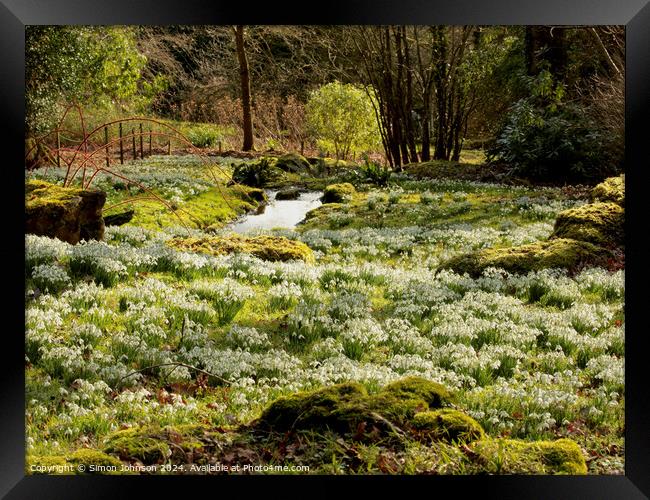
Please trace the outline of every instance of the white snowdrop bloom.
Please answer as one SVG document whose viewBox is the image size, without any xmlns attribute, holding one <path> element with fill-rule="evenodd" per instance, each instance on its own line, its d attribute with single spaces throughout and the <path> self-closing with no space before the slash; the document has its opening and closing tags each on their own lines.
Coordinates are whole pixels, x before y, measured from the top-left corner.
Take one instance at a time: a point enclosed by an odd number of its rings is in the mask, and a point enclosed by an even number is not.
<svg viewBox="0 0 650 500">
<path fill-rule="evenodd" d="M 274 285 L 268 289 L 267 293 L 271 307 L 285 309 L 294 305 L 302 296 L 302 289 L 295 283 L 286 281 L 282 281 L 281 283 Z"/>
<path fill-rule="evenodd" d="M 616 387 L 623 386 L 625 372 L 624 367 L 625 363 L 623 359 L 613 356 L 607 354 L 603 354 L 588 361 L 586 368 L 587 372 L 594 378 Z"/>
<path fill-rule="evenodd" d="M 51 263 L 61 259 L 70 253 L 72 245 L 55 238 L 51 238 L 44 236 L 39 236 L 31 234 L 25 234 L 25 260 L 28 268 L 41 264 Z"/>
<path fill-rule="evenodd" d="M 318 341 L 313 344 L 310 350 L 313 355 L 316 359 L 322 360 L 327 358 L 334 357 L 338 356 L 343 353 L 343 346 L 339 340 L 332 337 L 328 337 L 319 341 Z"/>
<path fill-rule="evenodd" d="M 31 276 L 36 286 L 46 291 L 56 292 L 61 289 L 70 284 L 70 278 L 67 274 L 64 269 L 56 265 L 46 264 L 40 264 L 33 268 Z"/>
<path fill-rule="evenodd" d="M 230 329 L 227 337 L 230 343 L 235 347 L 239 347 L 245 350 L 252 351 L 262 349 L 270 346 L 270 343 L 267 334 L 251 327 L 244 327 L 237 325 L 233 325 Z"/>
</svg>

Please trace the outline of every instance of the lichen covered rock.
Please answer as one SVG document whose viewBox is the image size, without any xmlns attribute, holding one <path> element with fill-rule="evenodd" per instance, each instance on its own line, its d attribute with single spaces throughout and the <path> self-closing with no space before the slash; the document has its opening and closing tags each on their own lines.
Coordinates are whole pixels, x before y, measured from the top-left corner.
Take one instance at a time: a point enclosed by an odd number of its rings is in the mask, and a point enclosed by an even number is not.
<svg viewBox="0 0 650 500">
<path fill-rule="evenodd" d="M 592 197 L 597 201 L 604 202 L 610 202 L 615 203 L 621 206 L 625 206 L 625 180 L 624 175 L 616 177 L 611 177 L 594 187 L 591 193 Z"/>
<path fill-rule="evenodd" d="M 273 236 L 264 236 L 246 237 L 233 234 L 228 236 L 174 238 L 167 241 L 168 245 L 179 250 L 196 252 L 214 255 L 223 255 L 233 253 L 247 253 L 264 260 L 279 261 L 302 260 L 306 262 L 314 262 L 314 256 L 312 250 L 304 243 L 283 237 Z"/>
<path fill-rule="evenodd" d="M 75 244 L 82 240 L 102 239 L 104 232 L 104 221 L 102 217 L 102 209 L 106 200 L 106 194 L 98 190 L 84 190 L 77 188 L 67 188 L 59 186 L 40 180 L 28 180 L 25 185 L 26 217 L 26 233 L 57 238 L 68 243 Z"/>
<path fill-rule="evenodd" d="M 487 267 L 500 268 L 512 273 L 523 274 L 547 268 L 562 268 L 570 271 L 575 270 L 584 265 L 604 265 L 609 255 L 607 250 L 588 242 L 564 238 L 557 238 L 546 241 L 542 241 L 520 246 L 501 248 L 490 248 L 464 254 L 454 257 L 442 264 L 438 269 L 448 269 L 460 274 L 466 273 L 473 277 L 479 277 Z"/>
<path fill-rule="evenodd" d="M 531 442 L 507 439 L 485 439 L 472 444 L 472 451 L 478 455 L 480 460 L 484 463 L 487 473 L 514 474 L 587 474 L 587 469 L 585 459 L 580 448 L 574 441 L 567 439 L 561 439 L 554 441 L 535 441 Z"/>
<path fill-rule="evenodd" d="M 323 203 L 342 203 L 350 201 L 356 192 L 356 190 L 351 183 L 342 183 L 338 184 L 334 184 L 326 186 L 322 199 Z"/>
<path fill-rule="evenodd" d="M 551 238 L 566 238 L 593 243 L 597 245 L 612 246 L 620 246 L 624 244 L 624 208 L 613 202 L 597 202 L 566 210 L 560 213 L 557 218 Z"/>
<path fill-rule="evenodd" d="M 412 418 L 412 426 L 418 432 L 421 437 L 431 440 L 441 440 L 453 442 L 470 442 L 485 438 L 485 432 L 479 423 L 471 417 L 457 410 L 446 408 L 438 410 L 418 413 Z"/>
</svg>

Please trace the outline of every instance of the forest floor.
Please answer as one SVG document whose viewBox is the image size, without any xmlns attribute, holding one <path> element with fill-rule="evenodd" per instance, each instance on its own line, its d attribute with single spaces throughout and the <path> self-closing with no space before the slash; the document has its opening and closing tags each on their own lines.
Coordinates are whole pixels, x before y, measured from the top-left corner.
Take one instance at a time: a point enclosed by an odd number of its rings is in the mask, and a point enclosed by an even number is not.
<svg viewBox="0 0 650 500">
<path fill-rule="evenodd" d="M 186 472 L 185 463 L 308 466 L 311 473 L 430 473 L 521 472 L 514 463 L 477 461 L 475 450 L 439 443 L 346 440 L 324 429 L 260 437 L 245 430 L 276 397 L 344 382 L 358 382 L 372 394 L 404 376 L 416 375 L 441 383 L 455 394 L 455 405 L 480 423 L 488 437 L 531 441 L 570 438 L 580 446 L 590 474 L 624 474 L 624 272 L 589 267 L 574 275 L 555 269 L 515 275 L 490 268 L 477 279 L 437 270 L 442 261 L 464 252 L 487 247 L 520 245 L 548 238 L 558 212 L 587 202 L 587 189 L 512 185 L 423 168 L 392 175 L 388 187 L 375 187 L 347 168 L 327 178 L 291 177 L 286 182 L 319 189 L 336 182 L 353 182 L 357 191 L 346 201 L 319 206 L 298 228 L 263 232 L 305 243 L 313 251 L 313 260 L 268 261 L 246 254 L 212 255 L 170 247 L 171 238 L 204 238 L 228 234 L 226 225 L 257 205 L 236 186 L 226 186 L 233 165 L 246 159 L 209 157 L 210 166 L 194 156 L 156 156 L 123 165 L 121 173 L 167 201 L 172 210 L 153 199 L 133 203 L 135 217 L 127 225 L 106 228 L 105 241 L 72 246 L 50 238 L 27 235 L 26 412 L 28 465 L 71 462 L 83 449 L 107 452 L 102 461 L 166 465 L 168 473 Z M 94 185 L 108 192 L 107 206 L 119 204 L 140 188 L 99 175 Z M 453 172 L 471 172 L 479 167 L 464 163 L 440 166 Z M 31 174 L 59 181 L 64 173 L 52 169 Z"/>
</svg>

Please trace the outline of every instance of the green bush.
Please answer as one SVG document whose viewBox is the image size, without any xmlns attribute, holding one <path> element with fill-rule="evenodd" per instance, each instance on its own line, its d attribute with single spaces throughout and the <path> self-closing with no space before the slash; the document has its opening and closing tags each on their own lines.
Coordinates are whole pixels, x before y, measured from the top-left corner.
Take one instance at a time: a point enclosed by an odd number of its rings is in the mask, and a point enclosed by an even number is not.
<svg viewBox="0 0 650 500">
<path fill-rule="evenodd" d="M 215 147 L 221 138 L 221 134 L 209 126 L 200 126 L 189 129 L 186 136 L 195 147 L 202 148 Z"/>
<path fill-rule="evenodd" d="M 387 186 L 389 180 L 391 175 L 391 171 L 389 169 L 369 160 L 366 155 L 364 164 L 361 168 L 364 175 L 367 180 L 374 184 L 378 186 L 383 187 Z"/>
<path fill-rule="evenodd" d="M 270 182 L 274 181 L 281 177 L 282 173 L 275 165 L 275 160 L 264 157 L 252 163 L 241 163 L 234 167 L 232 178 L 235 182 L 249 186 L 256 187 L 261 187 L 265 186 Z"/>
<path fill-rule="evenodd" d="M 317 138 L 317 144 L 323 150 L 334 151 L 337 159 L 345 159 L 352 153 L 373 150 L 379 148 L 381 144 L 379 130 L 371 98 L 364 89 L 351 84 L 345 84 L 335 81 L 320 88 L 312 93 L 306 107 L 308 125 L 312 132 Z"/>
<path fill-rule="evenodd" d="M 550 73 L 544 71 L 529 83 L 531 95 L 516 102 L 511 109 L 494 145 L 487 151 L 488 162 L 502 162 L 512 167 L 512 174 L 540 181 L 595 181 L 616 173 L 618 167 L 611 138 L 601 130 L 595 122 L 589 118 L 584 107 L 565 101 L 563 87 L 554 83 Z"/>
</svg>

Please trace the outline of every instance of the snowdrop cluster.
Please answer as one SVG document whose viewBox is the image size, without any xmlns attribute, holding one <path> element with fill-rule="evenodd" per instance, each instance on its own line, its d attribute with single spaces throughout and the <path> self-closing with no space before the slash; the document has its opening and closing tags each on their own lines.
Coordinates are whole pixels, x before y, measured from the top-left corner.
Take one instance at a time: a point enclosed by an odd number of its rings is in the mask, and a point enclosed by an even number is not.
<svg viewBox="0 0 650 500">
<path fill-rule="evenodd" d="M 58 266 L 49 264 L 41 264 L 34 267 L 31 275 L 34 285 L 46 292 L 56 292 L 66 287 L 71 281 L 65 270 Z"/>
</svg>

